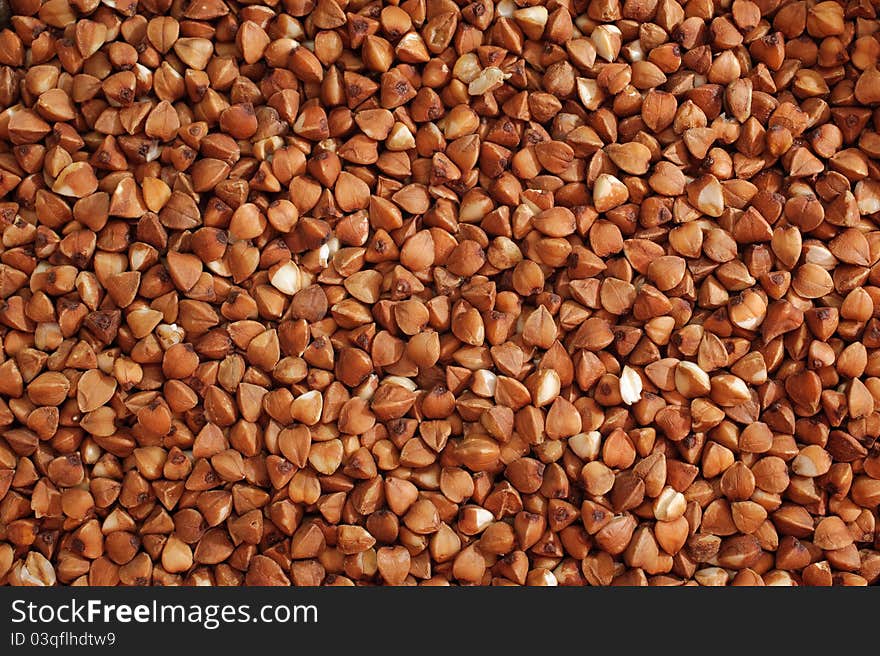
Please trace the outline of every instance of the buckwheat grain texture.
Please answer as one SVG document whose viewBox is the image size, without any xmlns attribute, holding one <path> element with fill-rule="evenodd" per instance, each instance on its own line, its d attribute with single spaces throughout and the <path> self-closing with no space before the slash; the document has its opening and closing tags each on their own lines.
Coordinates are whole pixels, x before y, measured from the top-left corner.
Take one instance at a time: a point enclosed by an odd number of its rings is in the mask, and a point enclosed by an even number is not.
<svg viewBox="0 0 880 656">
<path fill-rule="evenodd" d="M 877 2 L 792 0 L 398 0 L 199 0 L 0 0 L 0 583 L 15 585 L 869 585 L 880 579 L 880 412 L 880 113 L 880 25 Z"/>
</svg>

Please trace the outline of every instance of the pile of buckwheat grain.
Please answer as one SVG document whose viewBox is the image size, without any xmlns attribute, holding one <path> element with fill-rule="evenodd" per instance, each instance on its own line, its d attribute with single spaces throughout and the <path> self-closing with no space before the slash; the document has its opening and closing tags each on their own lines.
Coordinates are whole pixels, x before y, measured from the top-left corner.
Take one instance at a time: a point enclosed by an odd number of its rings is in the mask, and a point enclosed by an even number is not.
<svg viewBox="0 0 880 656">
<path fill-rule="evenodd" d="M 876 1 L 478 0 L 265 0 L 3 0 L 0 15 L 0 583 L 15 585 L 345 585 L 360 584 L 579 585 L 866 585 L 880 578 L 877 508 L 880 500 L 880 155 L 880 27 Z"/>
</svg>

